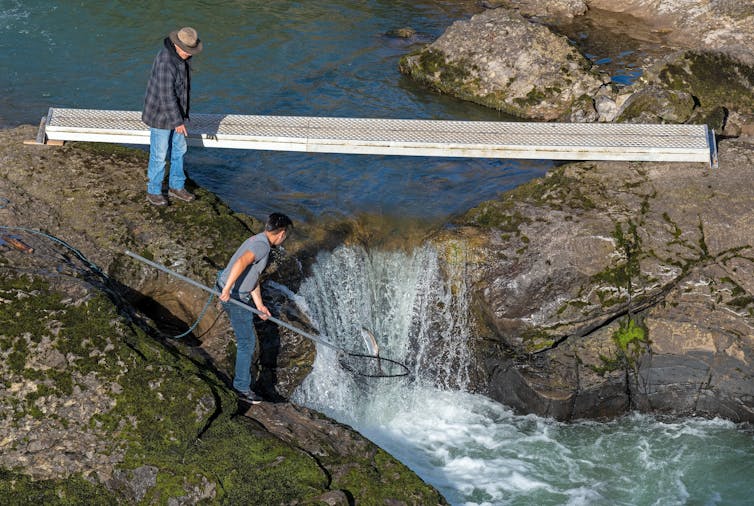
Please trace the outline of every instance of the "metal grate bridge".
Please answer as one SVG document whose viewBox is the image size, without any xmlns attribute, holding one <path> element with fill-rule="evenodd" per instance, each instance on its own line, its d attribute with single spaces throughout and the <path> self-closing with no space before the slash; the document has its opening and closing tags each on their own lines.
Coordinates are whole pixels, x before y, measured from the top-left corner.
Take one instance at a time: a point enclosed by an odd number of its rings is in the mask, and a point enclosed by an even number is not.
<svg viewBox="0 0 754 506">
<path fill-rule="evenodd" d="M 717 167 L 717 154 L 714 134 L 704 125 L 514 122 L 460 121 L 250 115 L 194 114 L 187 124 L 189 144 L 201 147 L 333 153 L 525 159 L 647 161 L 702 162 Z M 51 108 L 42 120 L 37 142 L 87 141 L 132 144 L 149 144 L 149 129 L 141 120 L 140 111 Z"/>
</svg>

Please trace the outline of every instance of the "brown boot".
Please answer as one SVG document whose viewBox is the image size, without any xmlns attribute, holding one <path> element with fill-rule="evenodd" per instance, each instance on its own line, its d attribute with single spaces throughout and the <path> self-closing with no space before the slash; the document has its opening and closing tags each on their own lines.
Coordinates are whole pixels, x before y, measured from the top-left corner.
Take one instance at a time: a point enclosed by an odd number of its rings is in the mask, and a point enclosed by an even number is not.
<svg viewBox="0 0 754 506">
<path fill-rule="evenodd" d="M 159 206 L 166 206 L 168 203 L 167 199 L 161 194 L 153 194 L 147 193 L 147 201 L 154 205 Z"/>
<path fill-rule="evenodd" d="M 172 188 L 168 190 L 168 195 L 183 201 L 190 202 L 195 200 L 195 196 L 191 193 L 184 189 L 177 190 Z"/>
</svg>

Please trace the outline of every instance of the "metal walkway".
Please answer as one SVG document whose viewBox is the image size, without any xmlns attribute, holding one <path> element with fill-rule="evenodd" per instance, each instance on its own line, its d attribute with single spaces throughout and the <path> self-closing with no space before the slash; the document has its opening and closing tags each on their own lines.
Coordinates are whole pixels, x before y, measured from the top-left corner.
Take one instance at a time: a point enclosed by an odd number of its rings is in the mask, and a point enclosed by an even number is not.
<svg viewBox="0 0 754 506">
<path fill-rule="evenodd" d="M 704 125 L 496 122 L 346 118 L 202 114 L 193 114 L 188 125 L 188 144 L 203 147 L 333 153 L 525 159 L 704 162 L 717 167 L 717 155 L 714 134 Z M 149 144 L 149 129 L 141 120 L 141 111 L 129 111 L 51 108 L 40 126 L 37 142 L 56 141 L 83 141 L 137 144 Z"/>
</svg>

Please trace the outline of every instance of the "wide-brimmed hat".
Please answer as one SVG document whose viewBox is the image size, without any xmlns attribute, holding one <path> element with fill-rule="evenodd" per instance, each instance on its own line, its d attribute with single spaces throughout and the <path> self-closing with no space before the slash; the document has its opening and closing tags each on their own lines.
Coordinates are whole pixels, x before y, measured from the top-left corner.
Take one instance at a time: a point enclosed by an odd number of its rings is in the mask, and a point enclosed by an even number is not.
<svg viewBox="0 0 754 506">
<path fill-rule="evenodd" d="M 169 35 L 170 40 L 184 51 L 192 55 L 198 54 L 202 51 L 203 47 L 202 41 L 198 37 L 197 31 L 191 27 L 184 27 L 179 30 L 172 31 Z"/>
</svg>

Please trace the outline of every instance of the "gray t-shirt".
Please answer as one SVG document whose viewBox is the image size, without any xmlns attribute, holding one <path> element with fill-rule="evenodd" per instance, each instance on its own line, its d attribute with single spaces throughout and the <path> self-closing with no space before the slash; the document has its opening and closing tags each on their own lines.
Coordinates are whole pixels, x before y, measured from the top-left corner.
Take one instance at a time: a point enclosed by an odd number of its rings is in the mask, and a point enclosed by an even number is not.
<svg viewBox="0 0 754 506">
<path fill-rule="evenodd" d="M 248 298 L 249 293 L 254 289 L 262 272 L 266 267 L 271 246 L 264 231 L 251 237 L 242 243 L 230 260 L 228 264 L 221 274 L 219 280 L 223 288 L 227 282 L 229 273 L 237 260 L 247 251 L 251 251 L 255 258 L 254 262 L 243 271 L 236 281 L 231 292 L 237 292 L 243 298 Z"/>
</svg>

